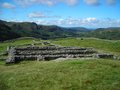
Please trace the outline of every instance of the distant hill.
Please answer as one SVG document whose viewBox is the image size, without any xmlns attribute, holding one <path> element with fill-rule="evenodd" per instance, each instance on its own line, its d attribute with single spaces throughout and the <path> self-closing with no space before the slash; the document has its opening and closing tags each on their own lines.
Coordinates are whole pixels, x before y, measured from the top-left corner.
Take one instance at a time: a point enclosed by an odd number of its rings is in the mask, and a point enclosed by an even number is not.
<svg viewBox="0 0 120 90">
<path fill-rule="evenodd" d="M 82 27 L 68 27 L 70 28 L 67 27 L 66 29 L 71 31 L 78 32 L 86 32 L 90 30 L 91 29 L 89 29 Z"/>
<path fill-rule="evenodd" d="M 43 25 L 37 25 L 36 23 L 30 22 L 8 22 L 0 20 L 0 24 L 1 22 L 0 27 L 1 27 L 0 30 L 0 35 L 2 34 L 2 36 L 7 36 L 7 38 L 1 37 L 1 40 L 13 39 L 12 38 L 11 36 L 15 37 L 13 38 L 20 37 L 33 37 L 45 39 L 61 38 L 62 36 L 62 38 L 65 37 L 76 37 L 80 35 L 78 33 L 77 35 L 75 28 L 74 30 L 71 28 L 65 28 L 53 25 L 48 26 L 46 25 L 47 26 Z M 81 30 L 82 29 L 78 29 L 83 32 L 83 29 Z M 9 33 L 9 32 L 13 32 L 14 34 Z M 1 33 L 4 32 L 3 31 L 7 33 Z M 5 31 L 9 31 L 8 33 Z M 7 26 L 7 30 L 6 28 Z M 2 25 L 3 24 L 5 25 Z"/>
<path fill-rule="evenodd" d="M 2 41 L 16 38 L 20 37 L 20 35 L 13 31 L 12 31 L 10 27 L 0 21 L 0 41 Z"/>
<path fill-rule="evenodd" d="M 90 37 L 94 37 L 104 39 L 116 40 L 120 40 L 120 28 L 116 27 L 118 28 L 99 28 L 94 31 L 92 31 L 87 35 Z"/>
<path fill-rule="evenodd" d="M 21 37 L 32 37 L 44 39 L 51 39 L 58 38 L 75 37 L 95 37 L 105 39 L 118 39 L 116 40 L 120 39 L 120 28 L 110 27 L 112 28 L 99 28 L 95 30 L 88 29 L 83 27 L 68 27 L 70 28 L 61 27 L 54 25 L 39 25 L 33 22 L 8 22 L 0 20 L 0 41 L 2 41 L 16 38 Z"/>
</svg>

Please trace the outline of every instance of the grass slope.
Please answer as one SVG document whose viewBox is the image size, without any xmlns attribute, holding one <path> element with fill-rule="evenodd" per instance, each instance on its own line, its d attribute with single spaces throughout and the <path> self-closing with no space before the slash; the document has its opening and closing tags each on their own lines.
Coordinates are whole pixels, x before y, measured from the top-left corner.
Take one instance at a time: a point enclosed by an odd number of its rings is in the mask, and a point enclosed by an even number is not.
<svg viewBox="0 0 120 90">
<path fill-rule="evenodd" d="M 79 38 L 64 38 L 62 39 L 57 39 L 47 40 L 48 41 L 49 41 L 54 44 L 64 46 L 72 46 L 87 47 L 92 47 L 101 51 L 108 52 L 109 52 L 120 55 L 120 40 L 107 40 L 103 39 L 91 38 L 85 38 L 82 40 Z M 7 46 L 13 46 L 11 45 L 16 46 L 25 45 L 32 44 L 34 39 L 36 41 L 38 42 L 45 41 L 45 40 L 43 40 L 32 38 L 19 38 L 21 39 L 17 39 L 1 43 L 0 44 L 0 53 L 4 52 L 6 50 Z"/>
<path fill-rule="evenodd" d="M 23 37 L 25 38 L 20 38 L 8 41 L 1 43 L 0 44 L 0 53 L 4 52 L 7 48 L 7 46 L 18 46 L 32 44 L 33 42 L 33 40 L 40 42 L 42 41 L 39 39 L 27 37 Z"/>
<path fill-rule="evenodd" d="M 89 38 L 85 38 L 82 40 L 79 38 L 65 38 L 63 39 L 58 39 L 50 41 L 52 42 L 52 43 L 64 46 L 72 46 L 87 47 L 92 47 L 99 50 L 99 51 L 108 52 L 109 52 L 120 55 L 120 40 L 107 40 L 103 39 Z"/>
<path fill-rule="evenodd" d="M 73 60 L 58 62 L 53 61 L 49 61 L 45 62 L 46 61 L 41 62 L 33 61 L 24 61 L 18 64 L 6 66 L 4 61 L 0 61 L 0 90 L 120 90 L 120 61 L 109 60 L 99 59 L 98 60 L 94 59 L 89 60 L 79 59 L 73 59 Z M 95 48 L 99 50 L 115 53 L 120 55 L 120 42 L 119 40 L 115 41 L 111 40 L 105 40 L 89 38 L 85 38 L 82 40 L 79 38 L 65 38 L 67 39 L 62 39 L 50 40 L 52 44 L 53 43 L 58 45 L 67 46 L 72 46 L 87 47 L 91 47 Z M 34 40 L 38 42 L 41 42 L 41 40 L 33 38 L 21 38 L 19 39 L 13 40 L 1 43 L 0 44 L 0 53 L 4 52 L 6 49 L 8 45 L 12 45 L 16 46 L 23 45 L 32 44 Z"/>
<path fill-rule="evenodd" d="M 53 61 L 43 62 L 32 61 L 30 62 L 26 61 L 22 62 L 19 64 L 7 66 L 4 65 L 4 62 L 0 62 L 0 90 L 120 90 L 120 61 L 106 60 L 75 60 L 77 59 L 74 60 L 58 62 Z"/>
</svg>

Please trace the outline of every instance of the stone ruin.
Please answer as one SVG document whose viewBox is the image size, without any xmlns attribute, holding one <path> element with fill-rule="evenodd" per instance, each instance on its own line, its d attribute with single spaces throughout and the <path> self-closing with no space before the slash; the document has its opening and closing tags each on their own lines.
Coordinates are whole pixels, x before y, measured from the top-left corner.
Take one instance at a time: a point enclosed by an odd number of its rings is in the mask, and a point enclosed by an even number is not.
<svg viewBox="0 0 120 90">
<path fill-rule="evenodd" d="M 46 60 L 46 61 L 49 60 L 53 60 L 59 58 L 83 58 L 81 57 L 87 58 L 85 57 L 94 58 L 92 57 L 99 58 L 113 58 L 113 55 L 105 54 L 98 54 L 98 52 L 92 48 L 87 48 L 71 47 L 66 47 L 52 46 L 48 46 L 38 47 L 34 46 L 30 46 L 28 47 L 11 47 L 8 51 L 8 57 L 6 61 L 6 64 L 12 63 L 16 63 L 21 61 L 24 60 L 35 60 L 39 61 Z"/>
</svg>

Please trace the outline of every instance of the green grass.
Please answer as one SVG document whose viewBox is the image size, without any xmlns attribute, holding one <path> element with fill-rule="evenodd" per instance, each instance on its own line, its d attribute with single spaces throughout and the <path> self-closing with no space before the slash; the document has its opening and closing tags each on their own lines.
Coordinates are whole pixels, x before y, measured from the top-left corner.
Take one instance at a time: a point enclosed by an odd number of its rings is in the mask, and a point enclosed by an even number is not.
<svg viewBox="0 0 120 90">
<path fill-rule="evenodd" d="M 102 39 L 90 38 L 85 38 L 82 40 L 79 38 L 66 38 L 62 39 L 48 40 L 46 41 L 51 41 L 51 43 L 64 46 L 72 46 L 87 47 L 92 47 L 100 51 L 107 52 L 115 54 L 120 55 L 120 40 L 106 40 Z M 45 41 L 43 40 L 32 38 L 20 38 L 22 39 L 17 39 L 15 40 L 2 43 L 0 43 L 0 53 L 4 52 L 6 50 L 7 46 L 12 46 L 12 45 L 14 46 L 32 44 L 34 39 L 36 41 L 38 42 Z M 41 45 L 36 45 L 39 46 Z"/>
<path fill-rule="evenodd" d="M 5 63 L 1 61 L 0 64 L 0 90 L 120 90 L 120 61 L 108 60 L 82 60 L 74 59 L 76 60 L 64 61 L 60 62 L 50 61 L 36 62 L 38 61 L 24 61 L 19 64 L 11 65 L 7 66 L 3 64 Z"/>
<path fill-rule="evenodd" d="M 120 90 L 120 61 L 115 60 L 93 59 L 89 60 L 81 59 L 75 59 L 71 60 L 68 60 L 59 62 L 51 61 L 40 61 L 42 62 L 35 61 L 24 61 L 18 64 L 12 65 L 5 65 L 5 61 L 0 60 L 0 90 Z M 91 38 L 85 38 L 82 40 L 79 38 L 67 38 L 63 39 L 47 40 L 49 41 L 53 44 L 64 46 L 69 46 L 88 47 L 92 47 L 100 51 L 117 54 L 118 55 L 120 55 L 120 40 L 106 40 Z M 44 41 L 39 39 L 31 38 L 20 38 L 22 39 L 18 39 L 1 43 L 0 44 L 0 53 L 4 52 L 6 50 L 7 46 L 12 46 L 10 45 L 17 46 L 31 44 L 32 44 L 34 39 L 37 43 L 38 42 Z M 5 56 L 0 56 L 1 57 L 7 57 Z"/>
<path fill-rule="evenodd" d="M 82 40 L 79 38 L 63 38 L 65 39 L 61 39 L 51 40 L 52 43 L 64 46 L 72 46 L 87 47 L 92 47 L 98 50 L 103 52 L 107 52 L 116 54 L 120 55 L 120 40 L 106 40 L 102 39 L 90 38 L 85 38 Z"/>
<path fill-rule="evenodd" d="M 7 48 L 7 46 L 20 46 L 30 44 L 34 43 L 33 42 L 33 40 L 40 42 L 41 42 L 41 40 L 33 38 L 19 38 L 21 39 L 17 39 L 5 42 L 1 43 L 0 44 L 0 53 L 4 52 Z"/>
</svg>

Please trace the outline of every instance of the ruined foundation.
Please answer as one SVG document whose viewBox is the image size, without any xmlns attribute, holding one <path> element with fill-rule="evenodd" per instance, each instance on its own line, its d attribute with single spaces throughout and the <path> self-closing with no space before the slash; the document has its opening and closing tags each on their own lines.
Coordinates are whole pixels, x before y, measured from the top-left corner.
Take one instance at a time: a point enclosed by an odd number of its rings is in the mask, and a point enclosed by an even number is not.
<svg viewBox="0 0 120 90">
<path fill-rule="evenodd" d="M 80 58 L 84 57 L 84 58 L 88 57 L 93 58 L 91 57 L 102 58 L 111 58 L 114 56 L 112 55 L 102 54 L 98 54 L 97 51 L 96 51 L 92 48 L 86 48 L 70 47 L 61 47 L 51 46 L 37 47 L 33 46 L 35 47 L 29 47 L 19 48 L 13 47 L 9 49 L 8 54 L 8 59 L 6 61 L 7 65 L 9 63 L 15 63 L 19 62 L 23 60 L 39 60 L 37 61 L 46 60 L 53 60 L 59 58 Z"/>
</svg>

